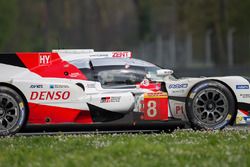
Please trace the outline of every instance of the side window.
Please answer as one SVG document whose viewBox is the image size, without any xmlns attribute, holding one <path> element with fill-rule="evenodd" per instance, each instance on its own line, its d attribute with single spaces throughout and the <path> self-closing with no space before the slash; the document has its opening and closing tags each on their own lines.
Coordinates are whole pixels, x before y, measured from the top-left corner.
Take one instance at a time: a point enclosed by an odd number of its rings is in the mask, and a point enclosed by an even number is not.
<svg viewBox="0 0 250 167">
<path fill-rule="evenodd" d="M 110 86 L 134 85 L 141 82 L 144 78 L 146 74 L 145 71 L 131 68 L 127 69 L 124 69 L 124 66 L 119 68 L 118 67 L 114 68 L 104 67 L 98 67 L 96 70 L 95 68 L 95 72 L 94 76 L 95 80 L 99 81 L 102 85 L 107 87 Z"/>
</svg>

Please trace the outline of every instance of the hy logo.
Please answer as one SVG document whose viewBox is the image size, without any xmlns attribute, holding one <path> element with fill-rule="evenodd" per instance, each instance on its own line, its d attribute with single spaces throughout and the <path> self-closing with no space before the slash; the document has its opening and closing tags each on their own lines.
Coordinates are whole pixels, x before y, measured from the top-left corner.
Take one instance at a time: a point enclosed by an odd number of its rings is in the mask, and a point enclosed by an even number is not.
<svg viewBox="0 0 250 167">
<path fill-rule="evenodd" d="M 49 54 L 40 54 L 39 57 L 39 64 L 40 66 L 44 65 L 48 65 L 51 64 L 51 55 Z"/>
</svg>

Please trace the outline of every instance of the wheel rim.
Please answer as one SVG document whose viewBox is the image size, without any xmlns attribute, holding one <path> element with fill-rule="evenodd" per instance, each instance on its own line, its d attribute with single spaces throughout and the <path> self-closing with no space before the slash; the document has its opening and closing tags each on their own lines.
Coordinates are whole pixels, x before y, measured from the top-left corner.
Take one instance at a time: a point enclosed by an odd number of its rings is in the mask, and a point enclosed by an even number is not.
<svg viewBox="0 0 250 167">
<path fill-rule="evenodd" d="M 229 112 L 228 107 L 228 102 L 227 98 L 224 94 L 224 93 L 219 90 L 215 88 L 208 88 L 210 89 L 205 89 L 199 92 L 195 98 L 194 100 L 193 107 L 195 116 L 203 123 L 209 126 L 215 125 L 224 121 Z"/>
<path fill-rule="evenodd" d="M 12 97 L 10 95 L 1 93 L 0 96 L 0 131 L 7 131 L 13 128 L 16 124 L 19 118 L 19 106 L 15 99 Z"/>
</svg>

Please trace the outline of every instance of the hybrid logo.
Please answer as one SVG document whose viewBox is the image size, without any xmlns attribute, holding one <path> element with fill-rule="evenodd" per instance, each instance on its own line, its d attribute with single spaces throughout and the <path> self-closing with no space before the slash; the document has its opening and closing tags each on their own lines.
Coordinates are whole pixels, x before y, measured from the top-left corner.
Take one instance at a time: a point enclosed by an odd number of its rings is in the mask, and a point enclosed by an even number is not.
<svg viewBox="0 0 250 167">
<path fill-rule="evenodd" d="M 43 55 L 39 55 L 39 64 L 40 66 L 45 65 L 50 65 L 51 63 L 51 55 L 49 54 L 45 55 L 47 54 L 41 54 Z"/>
<path fill-rule="evenodd" d="M 249 85 L 236 85 L 236 89 L 249 89 Z"/>
<path fill-rule="evenodd" d="M 169 87 L 169 89 L 178 89 L 187 88 L 188 86 L 188 84 L 170 84 Z"/>
</svg>

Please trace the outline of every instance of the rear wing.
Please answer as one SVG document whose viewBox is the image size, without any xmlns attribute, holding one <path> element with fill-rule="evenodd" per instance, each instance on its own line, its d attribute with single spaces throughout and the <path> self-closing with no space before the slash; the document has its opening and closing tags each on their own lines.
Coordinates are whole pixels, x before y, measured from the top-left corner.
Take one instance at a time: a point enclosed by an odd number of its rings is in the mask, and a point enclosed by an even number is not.
<svg viewBox="0 0 250 167">
<path fill-rule="evenodd" d="M 128 51 L 112 51 L 100 52 L 96 52 L 92 49 L 61 49 L 59 50 L 52 50 L 53 53 L 58 53 L 61 58 L 65 60 L 72 60 L 82 58 L 90 59 L 93 58 L 132 58 L 132 52 Z"/>
</svg>

